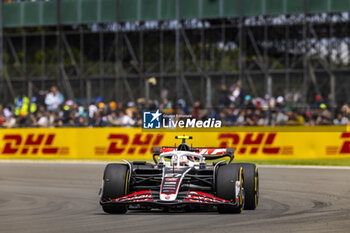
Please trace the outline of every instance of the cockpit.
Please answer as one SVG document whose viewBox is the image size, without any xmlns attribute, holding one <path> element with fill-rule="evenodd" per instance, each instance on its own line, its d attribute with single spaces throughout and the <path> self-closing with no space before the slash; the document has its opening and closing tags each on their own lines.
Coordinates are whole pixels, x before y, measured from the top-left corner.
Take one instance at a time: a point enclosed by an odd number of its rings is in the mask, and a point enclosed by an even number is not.
<svg viewBox="0 0 350 233">
<path fill-rule="evenodd" d="M 155 163 L 160 167 L 184 167 L 198 167 L 199 169 L 207 167 L 205 160 L 215 160 L 226 157 L 229 157 L 230 159 L 228 163 L 231 163 L 234 157 L 233 153 L 235 149 L 227 148 L 195 148 L 191 147 L 186 143 L 185 139 L 192 139 L 192 136 L 176 136 L 175 139 L 182 139 L 182 143 L 177 147 L 153 147 L 153 159 Z M 159 161 L 155 158 L 159 156 Z"/>
<path fill-rule="evenodd" d="M 189 167 L 198 166 L 201 164 L 199 163 L 204 163 L 204 158 L 202 155 L 191 152 L 185 151 L 177 151 L 175 152 L 170 152 L 162 153 L 159 158 L 159 162 L 164 164 L 167 167 L 176 167 L 174 168 L 181 167 Z"/>
</svg>

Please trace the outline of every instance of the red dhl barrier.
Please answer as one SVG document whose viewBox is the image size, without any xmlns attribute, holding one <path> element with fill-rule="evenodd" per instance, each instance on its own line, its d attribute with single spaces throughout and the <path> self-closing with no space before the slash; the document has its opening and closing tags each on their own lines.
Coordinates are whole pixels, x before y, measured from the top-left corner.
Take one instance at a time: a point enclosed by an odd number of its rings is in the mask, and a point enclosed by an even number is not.
<svg viewBox="0 0 350 233">
<path fill-rule="evenodd" d="M 174 135 L 183 135 L 179 132 L 149 132 L 139 129 L 117 128 L 62 128 L 57 129 L 0 129 L 0 159 L 61 159 L 118 160 L 122 159 L 139 160 L 150 160 L 152 156 L 152 147 L 157 146 L 173 146 L 180 141 L 174 139 Z M 258 132 L 228 132 L 227 128 L 224 132 L 201 132 L 185 133 L 193 136 L 193 140 L 189 141 L 195 147 L 226 147 L 235 148 L 235 156 L 239 159 L 316 159 L 339 158 L 350 158 L 350 132 L 262 132 L 260 127 Z"/>
</svg>

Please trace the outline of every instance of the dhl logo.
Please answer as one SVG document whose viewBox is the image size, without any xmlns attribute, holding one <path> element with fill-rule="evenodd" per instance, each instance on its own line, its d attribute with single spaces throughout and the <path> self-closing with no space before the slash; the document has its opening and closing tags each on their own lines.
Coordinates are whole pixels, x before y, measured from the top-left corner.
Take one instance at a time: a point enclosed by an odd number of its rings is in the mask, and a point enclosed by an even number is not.
<svg viewBox="0 0 350 233">
<path fill-rule="evenodd" d="M 53 144 L 55 138 L 55 134 L 28 134 L 27 136 L 23 136 L 19 134 L 6 134 L 3 136 L 4 148 L 0 148 L 0 152 L 5 155 L 13 155 L 18 153 L 23 155 L 28 154 L 36 154 L 40 153 L 45 154 L 60 154 L 64 155 L 69 153 L 69 147 L 54 147 Z"/>
<path fill-rule="evenodd" d="M 277 133 L 249 133 L 245 134 L 231 133 L 222 133 L 218 135 L 219 147 L 232 147 L 236 149 L 237 153 L 242 154 L 248 153 L 251 154 L 257 154 L 259 151 L 265 154 L 269 154 L 273 155 L 280 154 L 289 155 L 293 154 L 293 146 L 285 146 L 279 147 L 273 145 Z M 95 155 L 102 155 L 106 154 L 110 155 L 121 155 L 125 153 L 132 155 L 143 155 L 147 153 L 152 153 L 152 148 L 155 146 L 165 146 L 161 143 L 164 137 L 164 134 L 136 134 L 135 135 L 125 134 L 111 134 L 107 137 L 110 142 L 108 147 L 95 147 Z"/>
<path fill-rule="evenodd" d="M 125 134 L 111 134 L 107 137 L 110 142 L 109 147 L 95 147 L 95 154 L 98 155 L 108 154 L 111 155 L 116 155 L 125 153 L 130 154 L 141 154 L 152 153 L 152 148 L 155 146 L 160 146 L 162 140 L 165 134 L 137 134 L 133 135 Z"/>
<path fill-rule="evenodd" d="M 273 146 L 274 141 L 276 137 L 277 133 L 248 133 L 244 134 L 232 133 L 222 133 L 217 137 L 220 141 L 219 147 L 231 147 L 235 148 L 236 153 L 241 154 L 257 154 L 259 151 L 264 154 L 269 154 L 274 155 L 278 154 L 289 155 L 293 154 L 293 146 L 282 146 L 284 147 Z"/>
<path fill-rule="evenodd" d="M 326 155 L 334 155 L 339 153 L 340 154 L 350 154 L 350 132 L 346 132 L 341 134 L 340 138 L 344 140 L 344 139 L 348 139 L 349 140 L 345 140 L 341 146 L 326 146 Z"/>
</svg>

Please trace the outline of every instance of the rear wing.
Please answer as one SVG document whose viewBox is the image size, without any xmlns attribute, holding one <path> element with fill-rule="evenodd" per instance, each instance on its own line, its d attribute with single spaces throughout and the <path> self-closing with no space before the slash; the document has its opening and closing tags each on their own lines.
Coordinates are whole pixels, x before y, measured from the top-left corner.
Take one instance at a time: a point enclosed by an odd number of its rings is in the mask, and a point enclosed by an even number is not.
<svg viewBox="0 0 350 233">
<path fill-rule="evenodd" d="M 234 149 L 232 148 L 218 148 L 213 147 L 209 148 L 191 148 L 190 151 L 191 152 L 197 153 L 203 155 L 214 155 L 230 153 L 234 154 Z M 159 148 L 158 151 L 160 151 L 162 153 L 167 152 L 171 152 L 176 151 L 177 148 L 175 147 L 157 147 Z"/>
<path fill-rule="evenodd" d="M 214 160 L 226 157 L 230 158 L 229 164 L 233 161 L 234 157 L 234 148 L 217 148 L 213 147 L 207 148 L 203 148 L 199 147 L 201 148 L 191 148 L 189 152 L 191 152 L 196 153 L 201 155 L 207 160 Z M 154 147 L 153 150 L 153 157 L 160 155 L 161 153 L 170 152 L 176 151 L 177 147 Z"/>
</svg>

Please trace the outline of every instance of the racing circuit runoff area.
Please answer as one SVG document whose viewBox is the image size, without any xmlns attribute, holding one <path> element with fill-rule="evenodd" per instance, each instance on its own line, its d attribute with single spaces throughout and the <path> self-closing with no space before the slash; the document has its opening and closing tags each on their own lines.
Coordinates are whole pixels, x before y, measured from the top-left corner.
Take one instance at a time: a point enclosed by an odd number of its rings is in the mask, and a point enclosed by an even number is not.
<svg viewBox="0 0 350 233">
<path fill-rule="evenodd" d="M 219 214 L 215 211 L 174 213 L 167 213 L 159 211 L 128 211 L 126 215 L 111 215 L 103 213 L 99 204 L 98 190 L 101 184 L 101 175 L 106 164 L 102 162 L 83 163 L 73 162 L 12 162 L 0 161 L 0 232 L 136 232 L 279 232 L 283 231 L 292 232 L 349 232 L 350 226 L 350 169 L 345 167 L 310 167 L 276 166 L 259 166 L 260 186 L 260 196 L 258 209 L 251 211 L 246 210 L 239 214 Z"/>
</svg>

